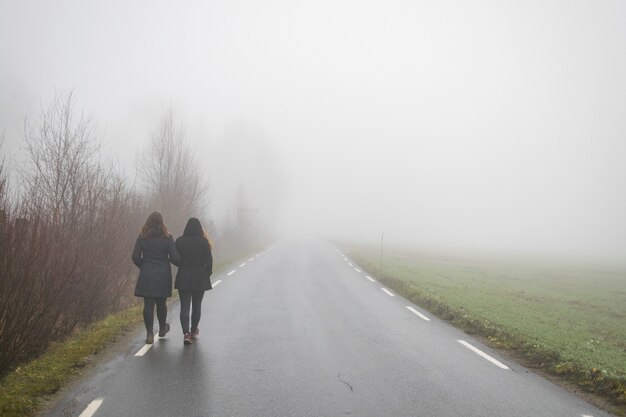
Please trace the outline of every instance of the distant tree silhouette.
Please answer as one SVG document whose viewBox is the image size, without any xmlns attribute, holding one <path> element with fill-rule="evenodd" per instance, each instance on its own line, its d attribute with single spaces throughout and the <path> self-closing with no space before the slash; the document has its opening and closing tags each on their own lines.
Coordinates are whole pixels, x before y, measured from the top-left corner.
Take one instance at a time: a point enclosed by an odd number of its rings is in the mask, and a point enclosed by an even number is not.
<svg viewBox="0 0 626 417">
<path fill-rule="evenodd" d="M 138 156 L 138 164 L 139 174 L 146 186 L 149 194 L 149 203 L 152 208 L 162 213 L 168 226 L 176 234 L 181 234 L 185 224 L 189 217 L 207 217 L 207 203 L 208 182 L 203 179 L 198 157 L 187 140 L 185 127 L 176 121 L 172 108 L 163 114 L 146 150 Z"/>
</svg>

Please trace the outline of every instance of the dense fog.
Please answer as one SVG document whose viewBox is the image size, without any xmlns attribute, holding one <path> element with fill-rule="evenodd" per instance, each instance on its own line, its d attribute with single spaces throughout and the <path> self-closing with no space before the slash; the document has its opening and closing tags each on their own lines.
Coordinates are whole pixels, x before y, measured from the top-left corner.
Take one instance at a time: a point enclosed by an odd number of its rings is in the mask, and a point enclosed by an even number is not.
<svg viewBox="0 0 626 417">
<path fill-rule="evenodd" d="M 92 116 L 106 151 L 141 188 L 135 162 L 165 112 L 172 110 L 192 143 L 209 181 L 210 217 L 222 224 L 244 207 L 250 219 L 277 233 L 312 233 L 326 237 L 378 243 L 383 233 L 387 244 L 410 245 L 424 250 L 491 251 L 626 262 L 626 3 L 622 1 L 401 1 L 397 0 L 149 1 L 0 1 L 0 133 L 5 132 L 2 153 L 13 166 L 20 164 L 24 117 L 35 117 L 56 94 L 73 91 L 79 107 Z"/>
</svg>

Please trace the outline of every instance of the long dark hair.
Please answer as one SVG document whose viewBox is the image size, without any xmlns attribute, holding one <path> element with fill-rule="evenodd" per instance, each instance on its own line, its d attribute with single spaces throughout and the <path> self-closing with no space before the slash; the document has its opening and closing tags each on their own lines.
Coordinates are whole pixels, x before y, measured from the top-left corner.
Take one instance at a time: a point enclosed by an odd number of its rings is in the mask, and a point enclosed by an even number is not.
<svg viewBox="0 0 626 417">
<path fill-rule="evenodd" d="M 141 230 L 140 237 L 145 238 L 153 236 L 162 236 L 166 237 L 169 234 L 166 226 L 164 223 L 162 215 L 158 212 L 154 211 L 156 212 L 151 213 L 148 218 Z"/>
<path fill-rule="evenodd" d="M 195 237 L 203 237 L 208 243 L 210 248 L 213 246 L 210 240 L 206 231 L 202 227 L 199 219 L 195 218 L 190 218 L 187 223 L 182 236 Z"/>
</svg>

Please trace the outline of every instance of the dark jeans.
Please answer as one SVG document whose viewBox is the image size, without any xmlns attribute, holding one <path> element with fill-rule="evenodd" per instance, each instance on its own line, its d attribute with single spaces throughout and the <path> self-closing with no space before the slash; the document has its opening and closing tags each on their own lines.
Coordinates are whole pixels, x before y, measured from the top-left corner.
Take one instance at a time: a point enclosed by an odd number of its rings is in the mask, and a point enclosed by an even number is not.
<svg viewBox="0 0 626 417">
<path fill-rule="evenodd" d="M 189 316 L 190 306 L 192 307 L 191 322 L 191 331 L 197 330 L 201 315 L 201 305 L 204 294 L 204 290 L 195 291 L 191 290 L 185 290 L 179 289 L 180 307 L 180 319 L 183 333 L 189 333 L 190 329 L 189 324 Z"/>
<path fill-rule="evenodd" d="M 144 297 L 144 308 L 143 313 L 145 326 L 148 333 L 153 333 L 154 310 L 155 304 L 157 311 L 157 316 L 159 323 L 160 329 L 164 328 L 166 321 L 167 314 L 166 297 Z"/>
</svg>

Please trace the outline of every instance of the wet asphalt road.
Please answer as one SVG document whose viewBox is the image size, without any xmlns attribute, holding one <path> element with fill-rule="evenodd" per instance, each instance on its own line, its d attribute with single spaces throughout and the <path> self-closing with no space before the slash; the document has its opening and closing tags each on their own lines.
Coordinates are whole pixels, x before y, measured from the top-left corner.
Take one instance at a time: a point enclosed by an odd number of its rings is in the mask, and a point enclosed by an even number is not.
<svg viewBox="0 0 626 417">
<path fill-rule="evenodd" d="M 141 356 L 135 356 L 142 348 L 145 335 L 139 329 L 132 343 L 93 370 L 90 375 L 68 391 L 45 416 L 147 416 L 369 416 L 560 417 L 605 416 L 609 415 L 518 365 L 502 359 L 498 354 L 404 299 L 383 290 L 381 284 L 370 279 L 331 245 L 325 242 L 309 239 L 279 242 L 268 250 L 234 265 L 222 273 L 214 275 L 213 282 L 221 281 L 204 299 L 200 339 L 192 346 L 183 346 L 177 306 L 171 308 L 168 317 L 173 330 Z M 467 344 L 490 356 L 485 358 L 469 348 Z M 431 319 L 427 321 L 416 313 Z"/>
</svg>

